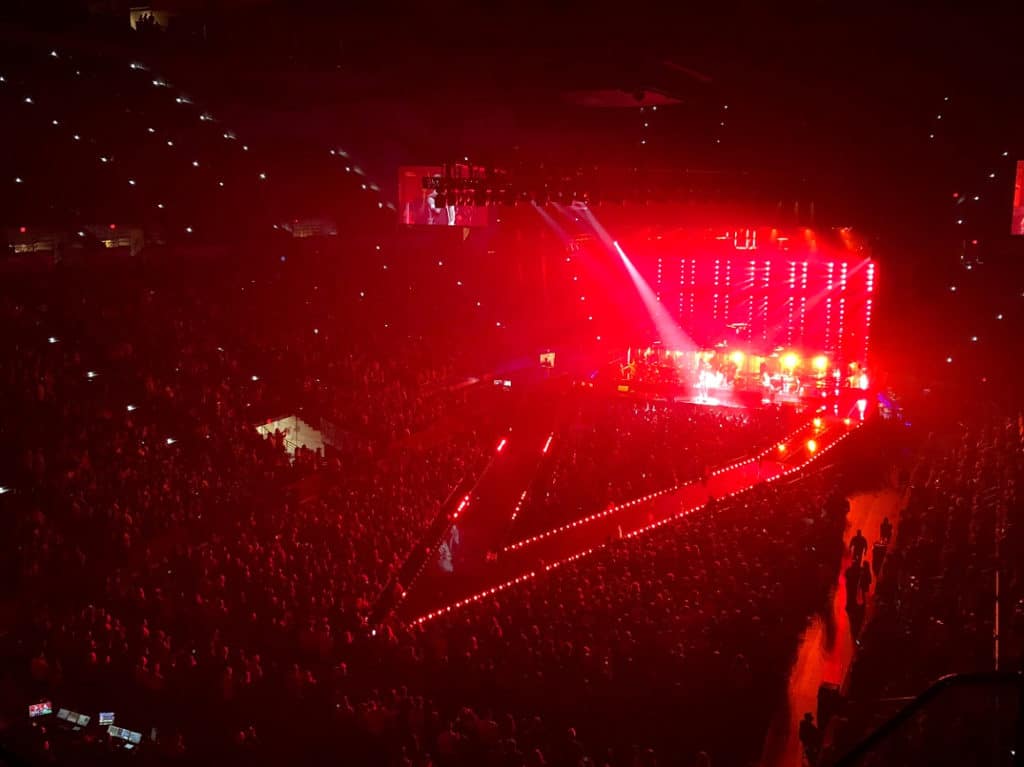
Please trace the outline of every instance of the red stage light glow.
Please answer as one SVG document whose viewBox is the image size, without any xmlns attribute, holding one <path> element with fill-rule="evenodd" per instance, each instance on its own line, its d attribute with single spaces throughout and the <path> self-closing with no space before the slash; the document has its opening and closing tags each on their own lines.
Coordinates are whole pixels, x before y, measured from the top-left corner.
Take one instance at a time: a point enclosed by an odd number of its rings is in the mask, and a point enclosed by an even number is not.
<svg viewBox="0 0 1024 767">
<path fill-rule="evenodd" d="M 520 496 L 518 501 L 515 506 L 511 517 L 511 521 L 515 521 L 518 515 L 521 510 L 522 506 L 525 501 L 528 491 L 524 490 Z"/>
<path fill-rule="evenodd" d="M 612 245 L 620 257 L 646 308 L 662 341 L 670 348 L 678 350 L 691 350 L 697 347 L 672 317 L 629 258 L 617 241 L 613 241 Z M 591 223 L 597 223 L 590 213 Z"/>
</svg>

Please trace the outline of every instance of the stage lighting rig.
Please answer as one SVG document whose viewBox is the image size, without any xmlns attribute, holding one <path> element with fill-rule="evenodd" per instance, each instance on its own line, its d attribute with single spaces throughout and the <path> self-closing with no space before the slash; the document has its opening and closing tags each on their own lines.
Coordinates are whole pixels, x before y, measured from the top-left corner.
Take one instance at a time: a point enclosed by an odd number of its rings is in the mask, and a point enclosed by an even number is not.
<svg viewBox="0 0 1024 767">
<path fill-rule="evenodd" d="M 745 202 L 759 206 L 771 206 L 772 210 L 793 209 L 793 222 L 806 224 L 806 210 L 813 216 L 813 207 L 786 179 L 775 174 L 763 174 L 756 177 L 740 172 L 645 167 L 553 165 L 548 163 L 519 163 L 513 171 L 461 160 L 437 166 L 415 166 L 422 171 L 418 185 L 440 206 L 544 205 L 552 203 L 590 207 L 600 204 L 651 203 L 715 204 L 722 201 Z"/>
<path fill-rule="evenodd" d="M 422 188 L 426 191 L 437 193 L 438 205 L 452 204 L 480 206 L 509 201 L 511 192 L 506 174 L 493 168 L 462 162 L 452 162 L 443 164 L 441 173 L 422 177 Z"/>
</svg>

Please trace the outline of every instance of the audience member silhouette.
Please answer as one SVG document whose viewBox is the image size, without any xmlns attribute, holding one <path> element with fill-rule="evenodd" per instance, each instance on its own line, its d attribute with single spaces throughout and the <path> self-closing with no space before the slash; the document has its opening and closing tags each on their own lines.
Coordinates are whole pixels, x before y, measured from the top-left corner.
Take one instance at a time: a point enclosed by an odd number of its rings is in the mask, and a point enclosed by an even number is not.
<svg viewBox="0 0 1024 767">
<path fill-rule="evenodd" d="M 866 552 L 868 545 L 867 539 L 863 536 L 862 531 L 858 529 L 854 537 L 851 539 L 849 548 L 855 562 L 859 563 Z"/>
<path fill-rule="evenodd" d="M 848 610 L 857 607 L 859 602 L 861 567 L 857 561 L 853 561 L 846 569 L 844 575 L 845 579 L 846 599 L 846 606 Z"/>
<path fill-rule="evenodd" d="M 872 581 L 872 574 L 871 567 L 868 560 L 861 561 L 859 581 L 859 586 L 863 596 L 864 603 L 866 603 L 868 598 Z"/>
<path fill-rule="evenodd" d="M 891 540 L 893 532 L 893 526 L 888 517 L 886 516 L 881 523 L 880 528 L 880 542 L 887 545 Z"/>
<path fill-rule="evenodd" d="M 804 755 L 807 763 L 812 766 L 817 764 L 822 744 L 822 736 L 817 726 L 814 722 L 813 713 L 807 712 L 799 724 L 798 733 L 800 741 L 803 747 Z"/>
</svg>

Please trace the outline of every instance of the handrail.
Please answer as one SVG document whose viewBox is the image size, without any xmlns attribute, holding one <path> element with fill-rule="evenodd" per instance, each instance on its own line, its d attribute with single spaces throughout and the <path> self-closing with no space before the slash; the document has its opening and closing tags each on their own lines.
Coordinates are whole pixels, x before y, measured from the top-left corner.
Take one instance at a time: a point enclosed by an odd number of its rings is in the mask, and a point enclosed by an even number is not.
<svg viewBox="0 0 1024 767">
<path fill-rule="evenodd" d="M 503 546 L 502 553 L 523 548 L 539 540 L 545 539 L 574 527 L 608 517 L 632 506 L 674 493 L 687 486 L 695 484 L 701 481 L 700 477 L 694 477 L 631 499 L 620 502 L 606 508 L 536 533 Z M 765 458 L 775 453 L 778 444 L 791 442 L 799 434 L 814 427 L 814 420 L 805 422 L 779 440 L 775 440 L 767 447 L 744 454 L 739 457 L 718 465 L 710 470 L 709 476 L 713 477 Z M 788 454 L 783 461 L 778 462 L 785 467 L 790 459 Z M 792 468 L 777 476 L 781 477 L 793 472 Z"/>
<path fill-rule="evenodd" d="M 474 487 L 475 483 L 463 475 L 451 490 L 441 505 L 437 516 L 431 522 L 420 538 L 406 556 L 395 575 L 390 578 L 378 595 L 371 611 L 371 624 L 378 623 L 383 615 L 404 598 L 404 594 L 395 596 L 394 592 L 395 586 L 404 582 L 404 588 L 407 593 L 421 573 L 432 551 L 451 527 L 451 513 L 458 500 Z M 415 568 L 412 577 L 407 579 L 408 574 Z"/>
<path fill-rule="evenodd" d="M 996 671 L 951 674 L 941 677 L 888 720 L 868 735 L 842 757 L 832 763 L 831 767 L 852 767 L 857 764 L 873 749 L 880 744 L 933 700 L 948 690 L 956 688 L 983 687 L 999 684 L 1014 684 L 1017 688 L 1024 707 L 1024 675 L 1020 672 Z M 1014 763 L 1018 767 L 1024 767 L 1024 743 L 1019 742 L 1024 738 L 1024 708 L 1020 708 L 1017 715 L 1017 729 L 1018 743 Z"/>
</svg>

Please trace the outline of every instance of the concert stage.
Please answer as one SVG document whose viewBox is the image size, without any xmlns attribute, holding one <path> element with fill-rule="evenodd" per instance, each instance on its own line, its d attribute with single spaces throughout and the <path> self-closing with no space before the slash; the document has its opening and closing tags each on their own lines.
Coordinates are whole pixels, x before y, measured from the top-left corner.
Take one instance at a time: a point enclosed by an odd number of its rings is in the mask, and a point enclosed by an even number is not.
<svg viewBox="0 0 1024 767">
<path fill-rule="evenodd" d="M 619 393 L 661 398 L 700 405 L 754 409 L 772 405 L 792 405 L 798 410 L 826 408 L 835 412 L 849 413 L 858 401 L 867 397 L 870 383 L 865 368 L 858 362 L 840 364 L 828 355 L 781 349 L 762 353 L 750 348 L 722 344 L 718 348 L 677 350 L 667 349 L 658 341 L 645 347 L 627 349 L 626 354 L 600 371 L 596 379 L 607 388 L 613 385 Z"/>
</svg>

